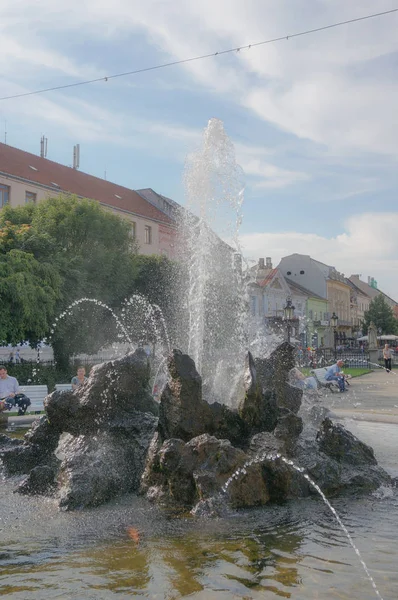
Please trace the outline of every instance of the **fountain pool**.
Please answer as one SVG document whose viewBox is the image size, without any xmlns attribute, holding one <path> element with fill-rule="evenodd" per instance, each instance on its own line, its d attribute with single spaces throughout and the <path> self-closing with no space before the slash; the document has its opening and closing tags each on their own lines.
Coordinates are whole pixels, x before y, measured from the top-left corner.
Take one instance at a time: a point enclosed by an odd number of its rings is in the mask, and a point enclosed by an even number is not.
<svg viewBox="0 0 398 600">
<path fill-rule="evenodd" d="M 12 494 L 13 483 L 4 481 L 0 484 L 0 595 L 14 600 L 83 599 L 102 600 L 140 598 L 185 598 L 207 600 L 286 598 L 293 600 L 329 599 L 372 600 L 375 594 L 345 536 L 322 501 L 316 499 L 295 501 L 279 506 L 240 511 L 218 519 L 175 518 L 139 497 L 127 495 L 97 509 L 67 513 L 61 512 L 53 501 Z M 396 542 L 398 535 L 398 492 L 387 488 L 367 497 L 334 499 L 333 504 L 362 553 L 384 599 L 391 600 L 398 595 L 398 550 Z M 382 465 L 393 474 L 397 474 L 395 460 L 398 450 L 398 429 L 395 424 L 352 423 L 353 432 L 373 447 Z M 128 537 L 127 527 L 136 527 L 140 535 L 139 545 Z"/>
</svg>

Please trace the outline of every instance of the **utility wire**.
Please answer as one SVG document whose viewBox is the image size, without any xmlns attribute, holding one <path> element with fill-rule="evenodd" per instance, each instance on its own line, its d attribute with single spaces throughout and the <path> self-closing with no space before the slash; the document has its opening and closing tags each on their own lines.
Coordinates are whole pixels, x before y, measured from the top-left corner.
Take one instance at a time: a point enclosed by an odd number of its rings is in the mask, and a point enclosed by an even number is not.
<svg viewBox="0 0 398 600">
<path fill-rule="evenodd" d="M 0 98 L 0 101 L 7 100 L 34 95 L 75 87 L 86 85 L 98 82 L 106 82 L 111 79 L 134 75 L 142 73 L 196 61 L 249 49 L 260 46 L 311 34 L 329 29 L 386 15 L 398 12 L 398 8 L 369 15 L 348 20 L 328 25 L 313 29 L 295 33 L 242 46 L 198 56 L 148 67 L 88 80 L 66 84 L 8 96 Z"/>
</svg>

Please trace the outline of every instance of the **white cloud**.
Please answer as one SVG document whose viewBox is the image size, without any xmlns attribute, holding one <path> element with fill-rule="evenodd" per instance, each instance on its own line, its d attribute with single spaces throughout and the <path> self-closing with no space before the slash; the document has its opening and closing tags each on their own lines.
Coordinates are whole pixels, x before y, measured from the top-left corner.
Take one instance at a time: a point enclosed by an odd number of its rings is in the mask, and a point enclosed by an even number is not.
<svg viewBox="0 0 398 600">
<path fill-rule="evenodd" d="M 186 64 L 182 67 L 197 83 L 250 109 L 259 117 L 296 136 L 314 141 L 339 152 L 353 153 L 363 151 L 393 155 L 397 153 L 398 122 L 394 117 L 398 99 L 398 80 L 375 61 L 387 62 L 398 49 L 397 33 L 398 13 L 387 16 L 243 51 L 235 56 L 229 55 Z M 372 13 L 375 9 L 374 0 L 363 0 L 355 5 L 339 0 L 332 2 L 309 0 L 296 9 L 286 0 L 241 1 L 237 0 L 179 0 L 167 1 L 115 0 L 111 3 L 107 0 L 58 0 L 19 1 L 3 0 L 0 17 L 5 43 L 1 45 L 10 71 L 23 61 L 51 69 L 58 68 L 67 74 L 79 77 L 90 70 L 103 72 L 97 65 L 83 67 L 53 51 L 49 43 L 37 44 L 37 39 L 45 40 L 45 32 L 79 33 L 83 30 L 88 38 L 103 42 L 131 36 L 137 31 L 143 32 L 154 47 L 162 52 L 165 58 L 180 59 L 259 41 Z M 378 0 L 377 11 L 394 8 L 392 0 Z M 134 49 L 130 58 L 134 65 Z M 31 45 L 29 32 L 34 41 Z"/>
<path fill-rule="evenodd" d="M 285 232 L 269 233 L 249 233 L 241 236 L 241 244 L 244 255 L 248 258 L 257 258 L 271 255 L 275 266 L 282 257 L 294 253 L 305 254 L 331 265 L 348 276 L 353 273 L 360 273 L 364 276 L 373 276 L 378 280 L 379 286 L 384 292 L 398 300 L 398 279 L 391 274 L 398 272 L 398 239 L 396 233 L 398 229 L 398 211 L 388 213 L 364 213 L 349 218 L 344 224 L 344 232 L 334 237 L 324 237 L 314 233 Z"/>
</svg>

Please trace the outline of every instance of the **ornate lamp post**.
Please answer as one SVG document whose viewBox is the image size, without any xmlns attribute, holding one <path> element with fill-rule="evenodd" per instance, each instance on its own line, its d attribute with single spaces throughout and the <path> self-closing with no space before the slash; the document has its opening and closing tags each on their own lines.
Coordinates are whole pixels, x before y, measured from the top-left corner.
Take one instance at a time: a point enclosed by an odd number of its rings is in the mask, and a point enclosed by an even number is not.
<svg viewBox="0 0 398 600">
<path fill-rule="evenodd" d="M 286 305 L 283 309 L 284 317 L 285 322 L 286 320 L 287 326 L 287 340 L 290 344 L 291 322 L 294 318 L 294 314 L 295 308 L 292 304 L 292 302 L 291 298 L 287 298 Z"/>
<path fill-rule="evenodd" d="M 338 320 L 338 316 L 337 316 L 334 311 L 330 319 L 330 325 L 333 331 L 334 339 L 334 354 L 335 360 L 337 357 L 336 344 L 337 336 L 337 332 Z"/>
</svg>

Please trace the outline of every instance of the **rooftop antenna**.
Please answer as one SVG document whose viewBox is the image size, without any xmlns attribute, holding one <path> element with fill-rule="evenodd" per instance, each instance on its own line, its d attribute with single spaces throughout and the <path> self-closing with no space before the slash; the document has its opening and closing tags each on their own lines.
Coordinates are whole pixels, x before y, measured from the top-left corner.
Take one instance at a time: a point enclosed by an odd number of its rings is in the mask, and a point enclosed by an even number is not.
<svg viewBox="0 0 398 600">
<path fill-rule="evenodd" d="M 47 156 L 47 150 L 48 140 L 44 135 L 41 137 L 40 144 L 40 157 L 42 158 L 46 158 Z"/>
<path fill-rule="evenodd" d="M 76 144 L 73 149 L 73 167 L 76 171 L 79 168 L 80 164 L 80 145 L 78 144 Z"/>
<path fill-rule="evenodd" d="M 4 138 L 4 143 L 7 144 L 7 122 L 5 119 L 4 125 L 5 123 Z"/>
<path fill-rule="evenodd" d="M 106 182 L 107 178 L 107 172 L 105 167 L 104 175 L 104 179 Z"/>
</svg>

